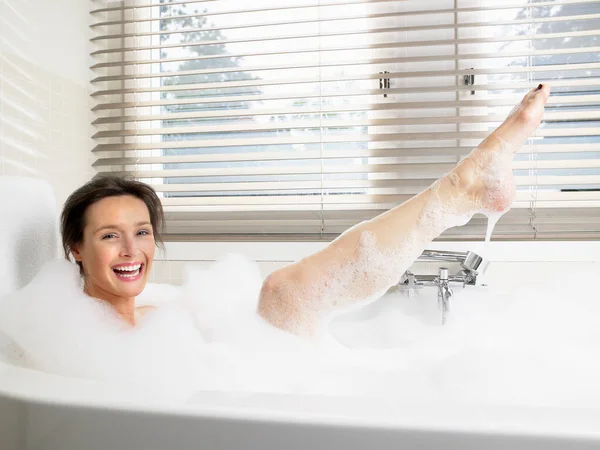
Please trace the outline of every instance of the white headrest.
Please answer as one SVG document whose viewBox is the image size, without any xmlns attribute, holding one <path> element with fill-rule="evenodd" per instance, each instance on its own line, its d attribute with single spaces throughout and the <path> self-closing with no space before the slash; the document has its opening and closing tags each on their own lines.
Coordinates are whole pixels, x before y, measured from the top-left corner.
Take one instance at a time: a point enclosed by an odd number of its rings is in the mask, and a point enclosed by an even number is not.
<svg viewBox="0 0 600 450">
<path fill-rule="evenodd" d="M 43 180 L 32 178 L 0 176 L 0 297 L 22 287 L 31 281 L 42 265 L 58 256 L 58 219 L 55 196 L 49 183 Z"/>
</svg>

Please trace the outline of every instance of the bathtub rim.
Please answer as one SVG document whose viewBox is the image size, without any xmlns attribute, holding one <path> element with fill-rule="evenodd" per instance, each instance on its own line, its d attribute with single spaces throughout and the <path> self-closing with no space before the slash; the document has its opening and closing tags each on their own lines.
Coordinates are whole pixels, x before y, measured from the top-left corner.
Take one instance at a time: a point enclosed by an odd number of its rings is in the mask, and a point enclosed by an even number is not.
<svg viewBox="0 0 600 450">
<path fill-rule="evenodd" d="M 600 409 L 497 405 L 423 401 L 417 402 L 393 402 L 389 399 L 368 399 L 357 397 L 333 397 L 286 394 L 243 394 L 202 391 L 195 394 L 196 401 L 191 404 L 176 404 L 159 399 L 150 399 L 146 395 L 103 382 L 65 377 L 10 365 L 0 361 L 0 403 L 4 398 L 30 405 L 45 405 L 66 408 L 119 411 L 142 414 L 207 418 L 222 420 L 252 422 L 258 425 L 279 424 L 362 428 L 366 429 L 511 436 L 517 437 L 571 439 L 600 442 Z M 74 395 L 83 389 L 85 396 Z"/>
</svg>

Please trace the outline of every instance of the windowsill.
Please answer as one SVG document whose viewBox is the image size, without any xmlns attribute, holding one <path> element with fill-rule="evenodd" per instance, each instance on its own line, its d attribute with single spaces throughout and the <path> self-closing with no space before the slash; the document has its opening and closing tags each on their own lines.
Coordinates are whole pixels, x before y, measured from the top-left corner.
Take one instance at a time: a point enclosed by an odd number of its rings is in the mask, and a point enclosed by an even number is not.
<svg viewBox="0 0 600 450">
<path fill-rule="evenodd" d="M 484 242 L 437 242 L 430 245 L 427 249 L 434 249 L 456 251 L 472 251 L 497 262 L 600 262 L 600 241 L 571 241 L 517 242 L 504 241 L 500 242 L 490 242 L 488 251 L 484 251 Z M 328 244 L 325 242 L 167 242 L 166 247 L 166 255 L 161 252 L 157 253 L 155 260 L 186 261 L 213 261 L 229 253 L 240 253 L 252 260 L 264 262 L 271 261 L 279 261 L 292 262 L 303 258 L 324 248 Z"/>
</svg>

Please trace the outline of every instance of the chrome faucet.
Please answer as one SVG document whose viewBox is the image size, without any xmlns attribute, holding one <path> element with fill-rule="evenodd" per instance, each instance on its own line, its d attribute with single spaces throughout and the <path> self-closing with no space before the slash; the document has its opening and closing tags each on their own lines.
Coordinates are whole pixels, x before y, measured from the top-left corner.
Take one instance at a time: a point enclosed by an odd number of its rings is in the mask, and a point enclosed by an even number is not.
<svg viewBox="0 0 600 450">
<path fill-rule="evenodd" d="M 442 312 L 442 325 L 444 325 L 447 319 L 449 313 L 450 307 L 450 298 L 453 294 L 452 290 L 449 286 L 448 269 L 443 267 L 439 269 L 439 277 L 435 281 L 438 287 L 438 306 Z"/>
<path fill-rule="evenodd" d="M 453 262 L 459 262 L 463 270 L 453 276 L 449 276 L 447 267 L 440 267 L 437 275 L 416 275 L 408 270 L 401 276 L 398 286 L 402 286 L 409 289 L 409 293 L 418 286 L 436 286 L 438 289 L 438 306 L 442 313 L 442 324 L 445 324 L 450 311 L 450 302 L 453 292 L 449 285 L 452 282 L 461 282 L 463 286 L 476 284 L 478 274 L 485 272 L 489 264 L 488 262 L 478 255 L 470 251 L 462 253 L 458 252 L 429 250 L 425 250 L 418 259 L 421 260 Z"/>
<path fill-rule="evenodd" d="M 464 270 L 459 273 L 459 275 L 466 275 L 466 284 L 475 284 L 477 274 L 483 272 L 487 269 L 488 263 L 480 256 L 471 251 L 463 252 L 442 251 L 432 250 L 424 250 L 420 257 L 417 259 L 422 260 L 438 261 L 453 262 L 458 262 Z"/>
</svg>

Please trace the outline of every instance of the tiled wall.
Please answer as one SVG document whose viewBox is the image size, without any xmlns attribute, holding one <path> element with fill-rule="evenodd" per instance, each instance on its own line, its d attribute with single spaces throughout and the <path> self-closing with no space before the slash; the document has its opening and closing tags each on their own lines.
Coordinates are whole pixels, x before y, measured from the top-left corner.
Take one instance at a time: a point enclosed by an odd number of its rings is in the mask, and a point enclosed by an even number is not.
<svg viewBox="0 0 600 450">
<path fill-rule="evenodd" d="M 0 175 L 29 176 L 48 180 L 54 188 L 59 208 L 73 190 L 93 176 L 91 148 L 90 104 L 88 68 L 89 17 L 89 2 L 85 0 L 0 0 Z"/>
</svg>

